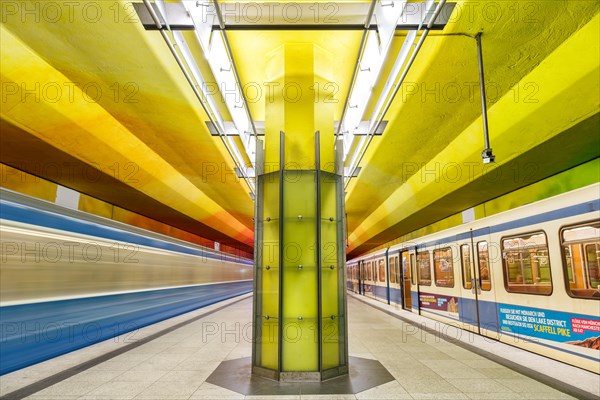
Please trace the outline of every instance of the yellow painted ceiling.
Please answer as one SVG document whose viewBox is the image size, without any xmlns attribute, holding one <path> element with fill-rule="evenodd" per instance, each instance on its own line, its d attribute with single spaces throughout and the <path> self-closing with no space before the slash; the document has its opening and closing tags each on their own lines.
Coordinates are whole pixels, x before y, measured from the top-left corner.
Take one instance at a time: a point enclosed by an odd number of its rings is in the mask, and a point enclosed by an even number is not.
<svg viewBox="0 0 600 400">
<path fill-rule="evenodd" d="M 207 118 L 158 32 L 147 32 L 131 15 L 132 7 L 126 2 L 95 2 L 91 10 L 98 7 L 98 14 L 84 14 L 84 8 L 75 8 L 72 15 L 65 13 L 58 23 L 41 9 L 38 17 L 33 13 L 23 20 L 19 14 L 2 24 L 2 84 L 17 83 L 20 93 L 8 95 L 2 105 L 2 118 L 58 148 L 106 171 L 116 164 L 122 171 L 129 162 L 138 167 L 134 177 L 121 177 L 131 188 L 156 199 L 168 207 L 191 217 L 247 245 L 251 245 L 253 238 L 252 227 L 253 205 L 246 186 L 235 177 L 232 162 L 220 141 L 210 136 L 204 122 Z M 21 86 L 31 89 L 40 84 L 41 100 L 21 93 Z M 54 102 L 55 95 L 51 90 L 55 82 L 62 90 L 60 101 Z M 23 7 L 34 9 L 39 2 L 22 2 Z M 119 205 L 135 211 L 136 204 Z M 93 100 L 82 93 L 86 88 Z M 75 92 L 72 100 L 69 95 L 68 89 Z M 74 182 L 62 182 L 69 187 Z M 43 95 L 46 86 L 49 94 Z"/>
<path fill-rule="evenodd" d="M 385 119 L 390 122 L 383 136 L 374 139 L 363 160 L 359 177 L 351 182 L 346 199 L 350 252 L 364 251 L 388 239 L 474 205 L 494 195 L 467 181 L 437 183 L 422 179 L 423 165 L 433 171 L 451 163 L 475 163 L 480 169 L 482 144 L 475 40 L 464 36 L 482 32 L 490 113 L 491 142 L 500 164 L 526 155 L 535 146 L 554 137 L 598 111 L 598 22 L 597 0 L 555 1 L 542 0 L 525 2 L 459 1 L 449 24 L 442 34 L 432 31 Z M 151 197 L 169 209 L 188 216 L 244 244 L 252 244 L 253 204 L 245 184 L 232 175 L 233 164 L 219 139 L 210 136 L 204 123 L 207 118 L 158 32 L 143 30 L 126 1 L 96 2 L 101 14 L 91 19 L 80 7 L 58 19 L 3 15 L 1 36 L 3 92 L 7 83 L 18 83 L 18 93 L 2 96 L 1 118 L 22 130 L 22 134 L 33 136 L 87 163 L 108 169 L 110 165 L 133 163 L 139 167 L 135 183 L 121 178 L 129 189 Z M 335 116 L 338 120 L 348 91 L 362 32 L 230 31 L 228 35 L 243 85 L 266 82 L 265 55 L 283 43 L 315 43 L 332 53 L 336 63 L 334 83 L 337 87 Z M 56 82 L 63 87 L 74 83 L 75 100 L 63 96 L 56 103 L 21 93 L 21 83 L 27 88 Z M 264 120 L 264 93 L 250 101 L 250 112 L 256 121 Z M 574 166 L 590 155 L 575 145 L 563 157 Z M 389 71 L 406 32 L 397 32 L 384 73 Z M 80 91 L 86 87 L 103 91 L 95 103 L 84 97 Z M 197 47 L 192 48 L 206 76 L 209 70 Z M 452 192 L 462 196 L 450 198 L 441 209 L 438 203 Z M 523 182 L 503 182 L 506 192 Z M 33 8 L 39 2 L 18 2 Z M 134 211 L 136 204 L 118 204 Z M 482 172 L 472 181 L 483 182 Z M 374 92 L 378 95 L 382 85 L 380 81 Z"/>
<path fill-rule="evenodd" d="M 415 228 L 413 223 L 403 225 L 409 217 L 418 214 L 422 226 L 440 219 L 439 204 L 431 208 L 434 202 L 453 192 L 463 191 L 462 198 L 471 198 L 469 202 L 450 201 L 442 206 L 444 215 L 456 213 L 497 195 L 496 191 L 471 193 L 466 184 L 485 175 L 480 156 L 483 143 L 475 40 L 458 34 L 473 34 L 483 32 L 482 40 L 490 116 L 491 145 L 500 165 L 550 138 L 543 133 L 549 130 L 555 134 L 598 112 L 598 37 L 593 35 L 598 28 L 598 3 L 591 1 L 540 1 L 523 3 L 503 2 L 459 2 L 442 37 L 433 33 L 426 41 L 402 88 L 384 119 L 391 121 L 383 136 L 374 140 L 363 159 L 361 175 L 349 185 L 345 208 L 348 214 L 350 251 L 365 250 L 393 237 L 397 237 Z M 585 94 L 574 91 L 563 93 L 564 75 L 583 80 L 587 84 Z M 534 107 L 552 99 L 567 100 L 568 110 L 564 109 L 566 103 L 560 102 L 533 120 Z M 561 46 L 573 50 L 569 58 L 557 54 L 546 72 L 534 73 Z M 587 25 L 587 35 L 579 42 L 566 43 L 578 30 Z M 529 129 L 515 130 L 511 123 L 516 113 L 520 113 L 519 118 Z M 556 155 L 571 158 L 574 166 L 582 161 L 577 157 L 580 150 L 571 149 L 569 153 Z M 458 163 L 461 179 L 455 181 L 453 165 Z M 526 182 L 506 182 L 506 191 Z M 579 70 L 583 63 L 590 63 L 590 69 Z M 532 144 L 525 147 L 519 140 Z"/>
</svg>

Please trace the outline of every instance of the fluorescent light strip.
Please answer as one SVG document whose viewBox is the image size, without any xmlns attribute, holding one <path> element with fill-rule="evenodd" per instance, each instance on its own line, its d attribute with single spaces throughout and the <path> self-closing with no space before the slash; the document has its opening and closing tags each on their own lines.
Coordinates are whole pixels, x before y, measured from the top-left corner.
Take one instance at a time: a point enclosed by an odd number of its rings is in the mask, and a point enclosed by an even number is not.
<svg viewBox="0 0 600 400">
<path fill-rule="evenodd" d="M 399 52 L 394 65 L 382 92 L 374 109 L 370 123 L 368 132 L 372 132 L 381 117 L 379 115 L 390 94 L 397 80 L 402 68 L 408 57 L 417 35 L 417 31 L 413 30 L 408 33 Z"/>
<path fill-rule="evenodd" d="M 179 59 L 180 67 L 188 70 L 183 72 L 188 75 L 188 80 L 190 84 L 194 86 L 197 94 L 203 104 L 205 110 L 221 135 L 224 144 L 237 167 L 239 168 L 253 196 L 255 192 L 254 184 L 249 177 L 245 161 L 236 143 L 230 136 L 226 136 L 225 127 L 225 123 L 217 108 L 213 97 L 207 90 L 207 86 L 183 36 L 180 32 L 174 32 L 169 30 L 172 34 L 179 51 L 184 60 L 180 60 L 178 55 L 174 53 L 174 56 Z M 155 0 L 160 15 L 163 21 L 167 21 L 164 4 L 164 0 Z M 196 35 L 206 55 L 205 42 L 197 30 Z M 145 0 L 146 5 L 150 12 L 153 12 L 149 0 Z M 162 30 L 163 37 L 167 42 L 171 42 Z M 187 10 L 192 14 L 185 1 L 183 3 Z M 156 23 L 159 24 L 158 17 L 155 16 Z M 187 68 L 184 68 L 181 62 L 185 63 Z M 245 148 L 248 141 L 243 141 Z M 206 30 L 200 29 L 204 34 Z M 253 161 L 253 157 L 248 157 Z M 174 47 L 171 51 L 175 52 Z M 245 119 L 248 120 L 247 114 Z M 195 84 L 191 81 L 195 80 Z"/>
<path fill-rule="evenodd" d="M 445 2 L 445 0 L 441 0 L 436 6 L 435 0 L 427 0 L 426 7 L 428 11 L 417 30 L 410 32 L 407 36 L 400 51 L 380 97 L 376 106 L 369 125 L 369 129 L 366 135 L 361 137 L 361 140 L 355 151 L 349 167 L 349 171 L 345 186 L 347 187 L 353 174 L 369 145 L 374 133 L 388 109 L 391 103 L 410 68 L 416 54 L 414 54 L 406 68 L 402 69 L 407 59 L 411 49 L 415 44 L 417 33 L 426 22 L 432 24 Z M 422 43 L 428 32 L 429 25 L 414 51 L 418 52 Z M 426 18 L 433 13 L 429 21 Z M 402 78 L 397 78 L 399 77 L 402 70 Z M 399 83 L 394 83 L 399 79 Z"/>
<path fill-rule="evenodd" d="M 344 133 L 344 160 L 346 160 L 353 143 L 356 129 L 360 123 L 372 94 L 373 87 L 376 83 L 388 53 L 398 21 L 405 9 L 406 1 L 388 3 L 384 6 L 380 1 L 375 6 L 374 17 L 377 21 L 378 31 L 369 31 L 363 52 L 360 56 L 359 69 L 350 95 L 342 125 Z"/>
<path fill-rule="evenodd" d="M 376 105 L 369 124 L 369 128 L 367 134 L 360 137 L 360 140 L 353 154 L 349 167 L 349 175 L 352 175 L 357 166 L 359 157 L 362 152 L 366 151 L 367 141 L 367 135 L 371 134 L 380 120 L 379 115 L 391 92 L 412 47 L 416 38 L 417 31 L 410 31 L 407 36 L 404 42 L 389 76 Z"/>
<path fill-rule="evenodd" d="M 249 134 L 251 122 L 248 117 L 249 113 L 245 105 L 241 84 L 236 79 L 233 64 L 229 56 L 222 31 L 212 32 L 212 26 L 216 15 L 210 12 L 211 3 L 207 2 L 202 3 L 198 2 L 191 3 L 185 0 L 182 2 L 190 15 L 194 24 L 196 36 L 200 44 L 215 78 L 219 89 L 239 135 L 245 150 L 253 165 L 256 148 L 255 138 Z"/>
<path fill-rule="evenodd" d="M 221 115 L 215 110 L 218 110 L 214 98 L 210 92 L 208 92 L 206 83 L 185 41 L 181 32 L 177 31 L 173 31 L 172 33 L 182 55 L 192 75 L 196 81 L 209 106 L 210 111 L 214 118 L 215 122 L 219 125 L 218 127 L 221 131 L 225 131 L 225 124 Z"/>
</svg>

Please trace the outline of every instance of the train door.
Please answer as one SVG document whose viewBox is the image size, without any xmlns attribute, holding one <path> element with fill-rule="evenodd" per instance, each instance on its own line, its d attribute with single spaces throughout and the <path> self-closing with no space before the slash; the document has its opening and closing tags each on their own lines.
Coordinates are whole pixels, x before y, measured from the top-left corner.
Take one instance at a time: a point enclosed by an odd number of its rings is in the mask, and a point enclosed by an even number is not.
<svg viewBox="0 0 600 400">
<path fill-rule="evenodd" d="M 410 261 L 410 286 L 411 310 L 420 314 L 419 299 L 419 290 L 417 269 L 416 252 L 415 250 L 407 250 L 402 254 L 406 253 L 408 254 L 407 259 L 411 260 Z"/>
<path fill-rule="evenodd" d="M 357 268 L 358 268 L 358 286 L 359 294 L 364 294 L 363 287 L 364 271 L 364 265 L 363 267 L 364 261 L 360 260 L 359 260 Z"/>
<path fill-rule="evenodd" d="M 408 250 L 407 250 L 400 253 L 400 259 L 401 265 L 400 274 L 398 277 L 398 282 L 401 286 L 402 296 L 402 304 L 403 308 L 407 310 L 411 310 L 412 306 L 411 284 L 412 268 L 411 256 Z"/>
<path fill-rule="evenodd" d="M 396 304 L 403 305 L 404 300 L 404 289 L 402 285 L 402 279 L 400 269 L 401 271 L 399 256 L 399 252 L 395 252 L 388 256 L 389 273 L 390 293 L 391 301 Z M 409 288 L 409 295 L 410 293 L 410 286 Z"/>
<path fill-rule="evenodd" d="M 502 281 L 502 276 L 494 276 L 493 260 L 497 262 L 501 259 L 501 254 L 498 242 L 492 242 L 489 227 L 482 230 L 477 230 L 483 234 L 473 235 L 476 263 L 475 268 L 478 293 L 477 299 L 480 333 L 487 336 L 496 336 L 499 330 L 498 313 L 495 292 L 495 285 Z M 501 268 L 495 270 L 501 272 Z"/>
<path fill-rule="evenodd" d="M 469 232 L 467 239 L 461 242 L 459 248 L 461 272 L 461 299 L 459 302 L 459 312 L 461 321 L 466 324 L 465 328 L 479 332 L 479 314 L 477 302 L 479 295 L 481 291 L 477 284 L 475 262 L 475 252 L 472 232 Z"/>
<path fill-rule="evenodd" d="M 372 288 L 373 274 L 372 261 L 370 260 L 366 260 L 368 261 L 364 261 L 365 273 L 363 277 L 363 295 L 371 297 L 373 293 Z"/>
<path fill-rule="evenodd" d="M 491 329 L 490 322 L 497 327 L 497 315 L 494 292 L 492 288 L 492 272 L 490 264 L 490 242 L 489 228 L 485 228 L 474 235 L 472 231 L 467 234 L 468 238 L 460 243 L 459 247 L 461 268 L 461 300 L 459 306 L 460 320 L 467 324 L 466 328 L 481 334 L 483 330 Z"/>
</svg>

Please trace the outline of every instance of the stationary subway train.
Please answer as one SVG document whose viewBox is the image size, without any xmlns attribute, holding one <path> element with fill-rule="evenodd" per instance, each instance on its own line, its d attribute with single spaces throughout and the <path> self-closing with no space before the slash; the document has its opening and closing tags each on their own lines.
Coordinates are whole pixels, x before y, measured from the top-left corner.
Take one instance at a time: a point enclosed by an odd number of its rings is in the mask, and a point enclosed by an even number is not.
<svg viewBox="0 0 600 400">
<path fill-rule="evenodd" d="M 132 341 L 139 328 L 252 290 L 253 261 L 241 258 L 107 219 L 63 207 L 2 189 L 0 204 L 1 259 L 0 274 L 0 375 L 7 373 L 97 342 L 127 333 Z"/>
<path fill-rule="evenodd" d="M 350 260 L 347 264 L 347 288 L 354 292 L 402 307 L 407 310 L 552 358 L 595 372 L 600 374 L 600 198 L 600 183 L 431 234 Z"/>
</svg>

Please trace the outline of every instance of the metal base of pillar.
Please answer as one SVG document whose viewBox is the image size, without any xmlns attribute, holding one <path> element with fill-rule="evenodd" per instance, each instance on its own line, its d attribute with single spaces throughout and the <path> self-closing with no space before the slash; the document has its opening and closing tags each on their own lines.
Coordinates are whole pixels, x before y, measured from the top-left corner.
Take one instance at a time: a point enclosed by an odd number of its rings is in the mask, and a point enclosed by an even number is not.
<svg viewBox="0 0 600 400">
<path fill-rule="evenodd" d="M 321 382 L 321 376 L 319 372 L 281 372 L 279 378 L 279 382 L 288 383 L 292 383 L 296 382 L 300 383 L 309 382 Z"/>
<path fill-rule="evenodd" d="M 206 382 L 246 395 L 266 396 L 271 395 L 302 395 L 313 394 L 317 395 L 354 394 L 367 390 L 394 380 L 394 378 L 379 361 L 355 357 L 349 357 L 349 371 L 347 375 L 339 376 L 322 382 L 290 381 L 282 382 L 271 380 L 262 375 L 252 374 L 251 357 L 223 361 L 208 378 Z"/>
</svg>

